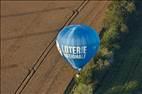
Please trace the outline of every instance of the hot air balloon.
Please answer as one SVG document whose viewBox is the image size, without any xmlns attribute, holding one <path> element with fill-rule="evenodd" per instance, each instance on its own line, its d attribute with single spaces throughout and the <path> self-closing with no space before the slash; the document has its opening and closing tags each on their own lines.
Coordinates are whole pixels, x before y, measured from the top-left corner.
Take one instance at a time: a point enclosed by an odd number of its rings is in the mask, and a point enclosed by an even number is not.
<svg viewBox="0 0 142 94">
<path fill-rule="evenodd" d="M 95 29 L 92 28 L 86 25 L 82 24 L 75 24 L 77 25 L 73 25 L 65 26 L 58 34 L 56 40 L 56 45 L 58 49 L 59 52 L 70 65 L 75 69 L 79 71 L 88 63 L 91 58 L 95 56 L 99 48 L 100 42 L 99 36 Z"/>
</svg>

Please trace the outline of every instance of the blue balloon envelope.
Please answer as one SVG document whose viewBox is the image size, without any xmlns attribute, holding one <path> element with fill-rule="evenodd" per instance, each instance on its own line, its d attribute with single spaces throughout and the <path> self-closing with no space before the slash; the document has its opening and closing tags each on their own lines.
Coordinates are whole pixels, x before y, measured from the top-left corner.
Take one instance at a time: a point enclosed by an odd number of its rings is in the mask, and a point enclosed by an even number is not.
<svg viewBox="0 0 142 94">
<path fill-rule="evenodd" d="M 79 25 L 70 25 L 63 28 L 59 33 L 56 40 L 56 45 L 58 49 L 58 50 L 60 53 L 68 62 L 73 68 L 78 70 L 79 71 L 88 63 L 91 58 L 95 56 L 99 47 L 100 43 L 99 35 L 98 34 L 95 29 L 92 29 L 91 27 L 81 24 Z"/>
</svg>

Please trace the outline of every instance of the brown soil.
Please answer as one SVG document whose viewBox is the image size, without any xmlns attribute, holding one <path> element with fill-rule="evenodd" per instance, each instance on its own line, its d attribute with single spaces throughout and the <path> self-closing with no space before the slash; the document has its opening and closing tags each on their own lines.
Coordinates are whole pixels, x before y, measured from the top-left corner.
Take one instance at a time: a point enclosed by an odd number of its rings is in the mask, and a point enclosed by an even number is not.
<svg viewBox="0 0 142 94">
<path fill-rule="evenodd" d="M 55 46 L 53 41 L 57 34 L 59 30 L 68 20 L 73 15 L 73 11 L 79 7 L 82 3 L 82 1 L 2 1 L 1 4 L 1 85 L 1 93 L 4 94 L 15 94 L 13 93 L 20 94 L 18 93 L 25 94 L 62 94 L 75 73 L 73 69 L 67 64 L 59 54 Z M 108 1 L 88 1 L 78 14 L 73 17 L 71 24 L 78 23 L 83 23 L 89 25 L 93 27 L 98 31 L 100 31 L 102 24 L 102 22 L 106 8 L 109 3 Z"/>
</svg>

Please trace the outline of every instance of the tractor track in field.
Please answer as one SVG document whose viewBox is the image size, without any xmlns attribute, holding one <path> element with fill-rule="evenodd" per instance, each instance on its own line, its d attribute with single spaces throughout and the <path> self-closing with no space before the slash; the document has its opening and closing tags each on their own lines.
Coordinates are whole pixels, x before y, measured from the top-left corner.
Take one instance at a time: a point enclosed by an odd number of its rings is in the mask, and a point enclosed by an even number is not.
<svg viewBox="0 0 142 94">
<path fill-rule="evenodd" d="M 6 38 L 1 38 L 1 41 L 6 41 L 15 39 L 26 38 L 28 37 L 41 35 L 49 33 L 47 34 L 51 33 L 55 33 L 52 31 L 58 31 L 58 29 L 55 30 L 52 30 L 47 32 L 47 31 L 40 32 L 34 33 L 25 34 L 17 36 L 14 36 Z"/>
<path fill-rule="evenodd" d="M 102 12 L 107 5 L 105 3 L 102 8 L 101 7 L 100 11 L 97 12 L 96 15 L 95 14 L 93 19 L 95 19 L 95 16 L 96 18 L 99 14 L 100 13 Z M 91 26 L 94 22 L 96 20 L 92 21 L 89 25 Z"/>
<path fill-rule="evenodd" d="M 29 71 L 29 72 L 25 78 L 22 82 L 18 87 L 16 91 L 15 90 L 15 94 L 21 94 L 24 89 L 27 85 L 30 80 L 38 69 L 49 53 L 55 45 L 55 41 L 57 34 L 50 43 L 48 46 L 47 44 L 47 46 L 40 56 L 37 60 L 36 62 Z M 59 30 L 59 31 L 65 26 L 70 24 L 76 17 L 83 8 L 87 5 L 88 1 L 88 0 L 87 1 L 83 1 L 81 5 L 75 10 L 73 10 L 73 13 L 68 19 L 65 23 Z M 14 16 L 15 15 L 10 15 L 6 17 Z M 41 11 L 37 11 L 40 12 L 41 14 Z M 55 67 L 54 65 L 52 68 Z M 21 14 L 24 15 L 26 14 Z M 42 12 L 44 12 L 43 10 Z"/>
<path fill-rule="evenodd" d="M 70 7 L 58 7 L 56 8 L 46 9 L 35 11 L 28 12 L 22 13 L 13 14 L 5 15 L 1 15 L 1 18 L 13 17 L 22 16 L 28 15 L 42 13 L 46 13 L 44 12 L 48 13 L 52 11 L 62 10 L 66 9 L 70 9 Z"/>
</svg>

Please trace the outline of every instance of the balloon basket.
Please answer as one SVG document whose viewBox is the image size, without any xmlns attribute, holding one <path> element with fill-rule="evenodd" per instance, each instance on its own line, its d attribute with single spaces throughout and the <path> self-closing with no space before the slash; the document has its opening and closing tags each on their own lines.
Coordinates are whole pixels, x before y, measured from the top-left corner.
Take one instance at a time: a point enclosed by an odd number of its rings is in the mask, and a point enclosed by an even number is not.
<svg viewBox="0 0 142 94">
<path fill-rule="evenodd" d="M 78 74 L 74 75 L 78 78 L 80 77 L 80 73 L 76 73 Z"/>
</svg>

